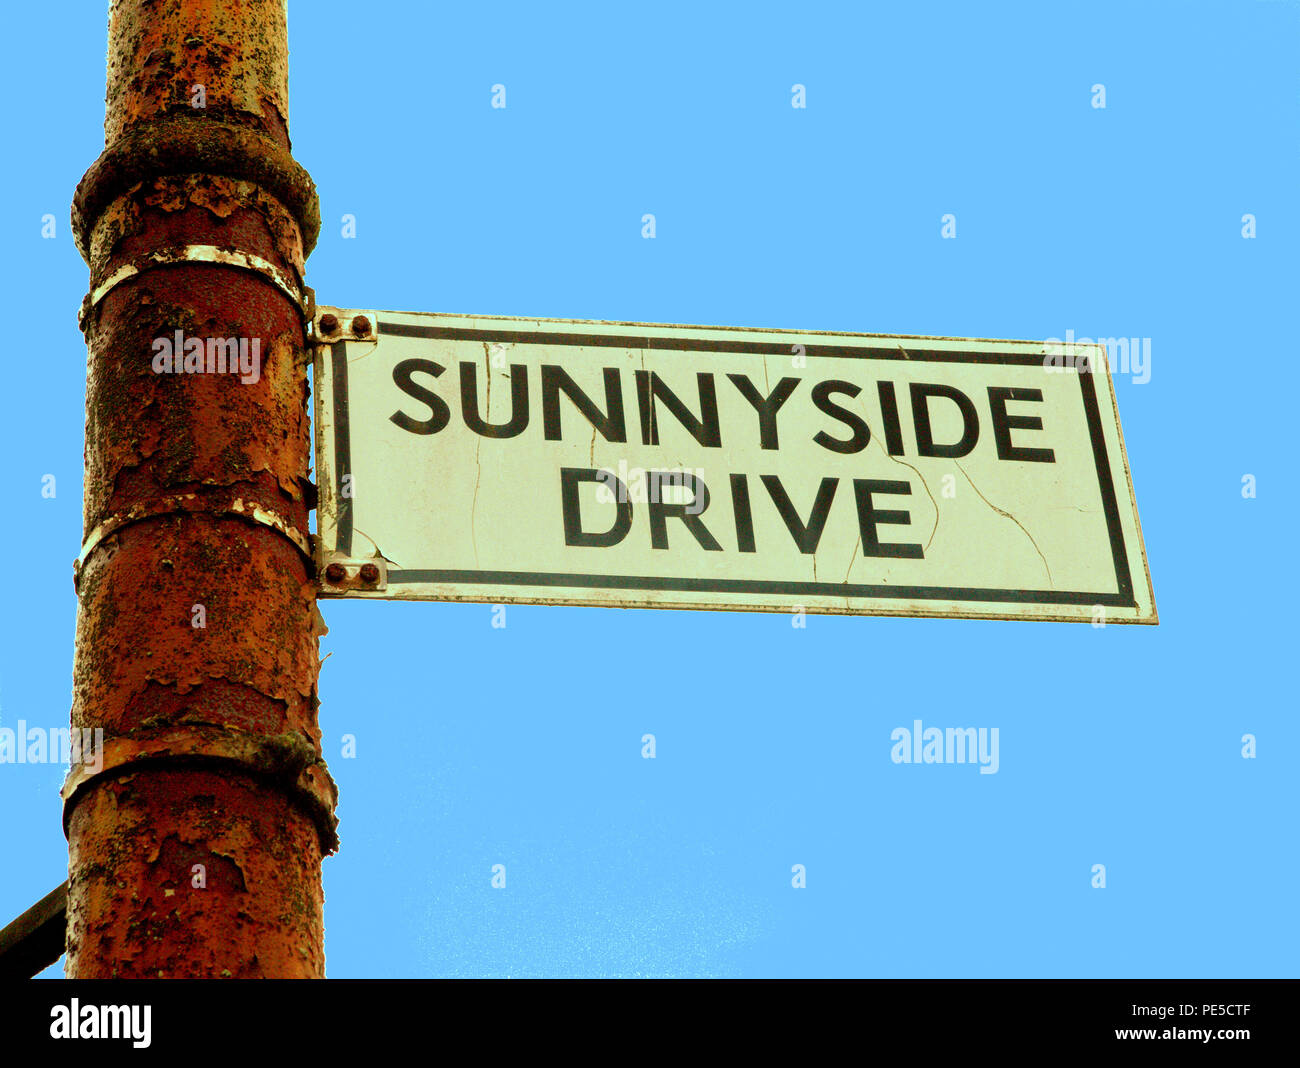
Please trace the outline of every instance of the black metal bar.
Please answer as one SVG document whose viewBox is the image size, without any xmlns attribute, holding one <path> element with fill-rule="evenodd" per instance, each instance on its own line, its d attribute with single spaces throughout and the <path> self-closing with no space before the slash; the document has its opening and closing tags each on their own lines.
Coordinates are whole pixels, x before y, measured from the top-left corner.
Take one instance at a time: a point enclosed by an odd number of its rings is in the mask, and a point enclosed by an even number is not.
<svg viewBox="0 0 1300 1068">
<path fill-rule="evenodd" d="M 32 978 L 58 960 L 65 951 L 66 927 L 66 908 L 68 885 L 66 881 L 0 930 L 0 979 Z"/>
</svg>

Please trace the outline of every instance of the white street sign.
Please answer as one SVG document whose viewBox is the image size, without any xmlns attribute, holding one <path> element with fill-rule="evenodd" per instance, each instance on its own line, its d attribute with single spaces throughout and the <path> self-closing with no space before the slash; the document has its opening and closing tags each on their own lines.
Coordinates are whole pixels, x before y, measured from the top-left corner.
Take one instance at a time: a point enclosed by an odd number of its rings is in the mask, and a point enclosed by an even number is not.
<svg viewBox="0 0 1300 1068">
<path fill-rule="evenodd" d="M 318 558 L 322 596 L 857 614 L 1156 623 L 1156 610 L 1105 350 L 1091 345 L 321 309 L 314 322 L 319 519 Z"/>
</svg>

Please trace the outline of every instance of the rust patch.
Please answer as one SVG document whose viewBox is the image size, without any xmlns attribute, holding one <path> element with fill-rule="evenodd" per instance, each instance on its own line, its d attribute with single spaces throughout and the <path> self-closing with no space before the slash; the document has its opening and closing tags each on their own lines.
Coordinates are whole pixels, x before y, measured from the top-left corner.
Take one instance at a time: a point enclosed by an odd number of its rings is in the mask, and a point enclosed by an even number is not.
<svg viewBox="0 0 1300 1068">
<path fill-rule="evenodd" d="M 177 264 L 133 278 L 109 292 L 88 334 L 92 356 L 87 387 L 87 424 L 85 534 L 111 514 L 127 511 L 135 502 L 173 493 L 203 492 L 212 487 L 237 487 L 244 497 L 284 516 L 301 530 L 308 528 L 301 484 L 310 463 L 310 436 L 301 323 L 297 310 L 276 287 L 254 273 L 205 264 Z M 256 381 L 246 382 L 234 373 L 156 373 L 153 364 L 158 340 L 174 344 L 178 330 L 183 338 L 209 339 L 251 339 L 256 339 L 259 358 Z"/>
<path fill-rule="evenodd" d="M 105 141 L 110 145 L 136 124 L 173 113 L 194 114 L 248 126 L 288 149 L 288 49 L 284 26 L 283 0 L 243 0 L 235 5 L 226 0 L 196 0 L 163 4 L 142 0 L 118 0 L 112 6 L 109 28 L 109 55 Z M 195 86 L 203 86 L 202 107 L 196 107 Z"/>
<path fill-rule="evenodd" d="M 190 891 L 216 889 L 228 894 L 247 893 L 247 887 L 243 871 L 234 858 L 214 852 L 203 843 L 183 842 L 173 833 L 167 836 L 155 850 L 155 856 L 150 865 L 151 880 L 163 890 L 166 900 L 168 889 L 174 892 L 179 889 Z M 209 817 L 208 822 L 214 826 L 220 826 L 216 814 L 216 798 L 212 795 L 204 795 L 200 798 L 188 798 L 190 805 Z"/>
<path fill-rule="evenodd" d="M 319 978 L 325 974 L 320 937 L 324 902 L 318 876 L 320 857 L 315 827 L 303 813 L 254 779 L 185 767 L 104 781 L 90 790 L 73 813 L 70 829 L 71 865 L 68 912 L 69 973 L 80 978 L 233 977 Z"/>
</svg>

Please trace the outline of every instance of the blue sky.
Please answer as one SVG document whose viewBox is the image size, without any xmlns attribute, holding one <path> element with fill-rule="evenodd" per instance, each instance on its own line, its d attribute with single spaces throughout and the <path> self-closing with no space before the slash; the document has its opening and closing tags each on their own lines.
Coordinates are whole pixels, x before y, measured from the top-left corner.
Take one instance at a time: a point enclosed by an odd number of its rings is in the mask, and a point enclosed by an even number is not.
<svg viewBox="0 0 1300 1068">
<path fill-rule="evenodd" d="M 1295 336 L 1299 7 L 1293 3 L 795 4 L 447 5 L 291 3 L 291 124 L 295 153 L 319 186 L 325 228 L 308 270 L 319 301 L 347 307 L 1004 338 L 1149 337 L 1150 381 L 1114 378 L 1161 621 L 1159 627 L 815 617 L 800 631 L 779 615 L 511 607 L 502 631 L 486 605 L 328 602 L 320 686 L 326 757 L 339 784 L 342 851 L 324 862 L 327 968 L 333 977 L 516 976 L 1278 977 L 1296 974 L 1296 731 L 1290 627 L 1296 597 Z M 0 76 L 14 152 L 0 179 L 10 342 L 0 432 L 11 575 L 0 598 L 0 726 L 68 722 L 84 421 L 84 348 L 75 317 L 88 278 L 66 224 L 74 185 L 102 147 L 105 25 L 101 4 L 85 3 L 55 31 L 46 12 L 21 5 L 7 16 L 14 49 Z M 67 875 L 56 765 L 0 765 L 0 923 L 18 914 Z M 890 731 L 913 720 L 1000 728 L 1000 770 L 892 764 Z M 957 239 L 940 238 L 943 214 L 957 216 Z M 657 736 L 656 759 L 640 758 L 644 733 Z M 492 865 L 507 865 L 507 888 L 492 889 Z M 644 213 L 656 214 L 657 238 L 640 237 Z M 507 108 L 491 108 L 492 85 L 506 85 Z M 793 84 L 806 85 L 807 108 L 791 108 Z M 806 865 L 807 888 L 791 887 L 793 864 Z M 1257 736 L 1257 758 L 1242 759 L 1245 733 Z"/>
</svg>

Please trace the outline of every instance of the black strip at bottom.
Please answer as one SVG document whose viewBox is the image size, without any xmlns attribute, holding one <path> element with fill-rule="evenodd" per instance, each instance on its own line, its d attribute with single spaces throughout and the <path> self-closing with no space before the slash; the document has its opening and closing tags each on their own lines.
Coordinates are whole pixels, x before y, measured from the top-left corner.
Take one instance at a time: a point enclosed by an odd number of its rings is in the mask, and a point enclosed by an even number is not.
<svg viewBox="0 0 1300 1068">
<path fill-rule="evenodd" d="M 423 570 L 389 570 L 388 585 L 428 583 L 622 589 L 714 593 L 812 595 L 820 596 L 887 599 L 978 601 L 1002 603 L 1090 605 L 1136 608 L 1135 600 L 1117 593 L 1095 593 L 1048 590 L 1006 590 L 1002 589 L 850 584 L 818 582 L 780 582 L 761 580 L 734 580 L 647 576 L 621 576 L 562 573 L 553 574 L 499 571 Z"/>
</svg>

